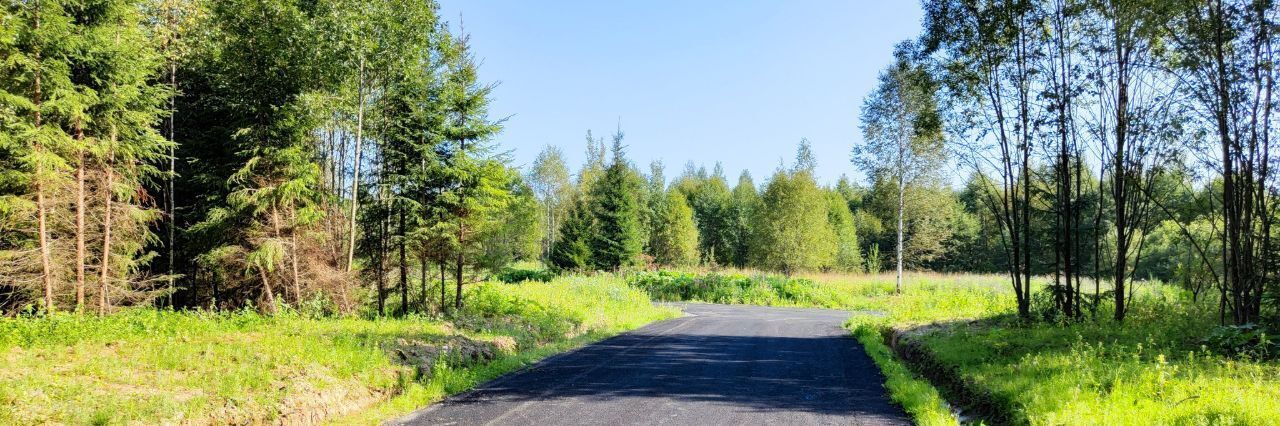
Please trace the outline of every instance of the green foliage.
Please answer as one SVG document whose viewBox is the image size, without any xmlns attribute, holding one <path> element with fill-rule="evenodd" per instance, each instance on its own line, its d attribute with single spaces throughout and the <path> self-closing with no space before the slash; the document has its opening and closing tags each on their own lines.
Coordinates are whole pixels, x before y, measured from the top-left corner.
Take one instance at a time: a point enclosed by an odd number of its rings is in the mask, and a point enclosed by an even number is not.
<svg viewBox="0 0 1280 426">
<path fill-rule="evenodd" d="M 549 145 L 541 151 L 531 167 L 526 178 L 542 210 L 542 221 L 539 225 L 542 237 L 540 257 L 544 260 L 549 261 L 551 250 L 559 236 L 558 232 L 573 198 L 574 188 L 571 183 L 568 169 L 561 150 L 557 147 Z"/>
<path fill-rule="evenodd" d="M 731 304 L 749 304 L 769 306 L 796 306 L 838 308 L 852 305 L 852 299 L 833 288 L 819 285 L 812 280 L 771 275 L 710 274 L 700 275 L 678 272 L 660 271 L 636 273 L 627 277 L 627 283 L 648 292 L 654 299 L 666 301 L 694 301 Z"/>
<path fill-rule="evenodd" d="M 563 222 L 558 231 L 560 237 L 554 242 L 549 258 L 551 265 L 560 270 L 579 271 L 585 270 L 593 264 L 591 258 L 592 252 L 587 240 L 591 234 L 592 222 L 584 199 L 580 196 L 574 199 Z"/>
<path fill-rule="evenodd" d="M 557 276 L 553 271 L 541 268 L 530 268 L 511 266 L 503 268 L 496 273 L 493 278 L 498 281 L 505 283 L 517 283 L 529 281 L 549 282 Z"/>
<path fill-rule="evenodd" d="M 778 171 L 769 181 L 761 197 L 761 207 L 757 212 L 755 223 L 755 236 L 756 264 L 765 268 L 790 274 L 802 271 L 818 270 L 829 266 L 833 263 L 836 252 L 836 236 L 828 222 L 828 200 L 807 171 Z"/>
<path fill-rule="evenodd" d="M 698 261 L 698 231 L 694 224 L 693 211 L 686 203 L 683 196 L 674 192 L 669 192 L 662 203 L 658 204 L 651 238 L 650 251 L 654 258 L 654 262 L 660 265 L 671 266 L 689 266 L 696 265 Z"/>
<path fill-rule="evenodd" d="M 712 172 L 708 173 L 705 168 L 694 168 L 690 162 L 682 174 L 672 184 L 673 191 L 677 191 L 685 196 L 688 204 L 693 210 L 698 230 L 698 243 L 702 261 L 708 264 L 721 265 L 733 263 L 733 259 L 738 256 L 734 242 L 736 228 L 731 226 L 735 212 L 731 211 L 731 194 L 720 165 L 716 165 Z"/>
<path fill-rule="evenodd" d="M 0 318 L 0 350 L 8 354 L 0 374 L 0 424 L 163 423 L 178 420 L 214 423 L 270 423 L 300 416 L 349 423 L 368 424 L 394 417 L 531 363 L 540 358 L 675 315 L 673 310 L 654 306 L 644 294 L 611 277 L 567 277 L 547 283 L 482 284 L 467 290 L 468 308 L 450 322 L 425 317 L 367 319 L 314 317 L 286 309 L 271 317 L 249 310 L 217 312 L 197 311 L 178 312 L 148 308 L 130 309 L 104 317 L 63 314 L 41 317 Z M 506 347 L 491 361 L 469 366 L 444 363 L 424 372 L 402 361 L 390 348 L 407 341 L 435 344 L 459 338 Z M 325 396 L 319 404 L 301 402 Z"/>
<path fill-rule="evenodd" d="M 879 245 L 875 243 L 871 244 L 866 256 L 866 272 L 876 274 L 882 272 L 883 270 L 881 255 Z"/>
<path fill-rule="evenodd" d="M 746 267 L 751 260 L 753 240 L 756 225 L 754 221 L 760 208 L 760 198 L 753 180 L 749 172 L 743 171 L 731 195 L 728 215 L 728 224 L 730 232 L 731 246 L 733 250 L 732 263 L 735 267 Z"/>
<path fill-rule="evenodd" d="M 145 186 L 161 174 L 156 166 L 172 145 L 156 130 L 156 124 L 168 113 L 161 108 L 171 92 L 158 82 L 162 61 L 157 39 L 153 39 L 142 2 L 134 0 L 107 0 L 91 2 L 49 1 L 10 3 L 0 15 L 0 102 L 0 210 L 0 264 L 6 265 L 0 273 L 0 305 L 27 302 L 38 286 L 50 296 L 48 310 L 68 306 L 73 280 L 89 260 L 99 264 L 110 283 L 100 286 L 80 278 L 76 284 L 116 291 L 105 296 L 109 305 L 122 298 L 144 299 L 154 294 L 143 282 L 142 268 L 151 258 L 147 245 L 153 237 L 150 226 L 159 214 Z M 75 250 L 72 245 L 97 247 L 107 261 L 60 255 Z"/>
<path fill-rule="evenodd" d="M 828 221 L 835 234 L 836 247 L 835 258 L 831 268 L 839 271 L 856 272 L 863 270 L 863 262 L 860 250 L 857 232 L 852 214 L 849 210 L 847 202 L 840 194 L 833 192 L 828 192 Z"/>
<path fill-rule="evenodd" d="M 1203 341 L 1206 346 L 1218 353 L 1230 356 L 1254 360 L 1263 360 L 1274 359 L 1280 356 L 1280 343 L 1273 334 L 1269 334 L 1266 328 L 1253 324 L 1246 324 L 1242 325 L 1217 326 Z"/>
<path fill-rule="evenodd" d="M 637 265 L 644 246 L 644 237 L 641 221 L 640 201 L 637 196 L 641 185 L 639 178 L 628 165 L 622 155 L 622 135 L 619 131 L 614 137 L 614 158 L 601 177 L 590 189 L 587 201 L 591 219 L 591 228 L 586 240 L 591 250 L 590 260 L 591 266 L 599 270 L 615 270 Z"/>
</svg>

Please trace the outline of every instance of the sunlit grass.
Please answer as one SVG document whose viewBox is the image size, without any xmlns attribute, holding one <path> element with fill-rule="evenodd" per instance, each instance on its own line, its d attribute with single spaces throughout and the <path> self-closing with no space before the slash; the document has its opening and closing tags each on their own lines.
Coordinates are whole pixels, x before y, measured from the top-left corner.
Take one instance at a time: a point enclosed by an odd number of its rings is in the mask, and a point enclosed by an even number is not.
<svg viewBox="0 0 1280 426">
<path fill-rule="evenodd" d="M 937 322 L 950 325 L 923 332 L 920 341 L 944 365 L 952 368 L 967 383 L 996 400 L 988 401 L 1010 417 L 1008 421 L 1041 425 L 1088 424 L 1280 424 L 1280 362 L 1233 359 L 1209 351 L 1200 341 L 1218 324 L 1213 301 L 1192 302 L 1180 290 L 1155 282 L 1138 282 L 1128 319 L 1121 325 L 1111 320 L 1112 308 L 1105 299 L 1095 316 L 1078 322 L 1023 322 L 1015 319 L 1016 308 L 1007 277 L 988 275 L 911 273 L 905 276 L 902 295 L 892 295 L 894 275 L 812 275 L 813 280 L 858 295 L 857 307 L 885 314 L 857 316 L 850 324 L 857 330 L 892 326 L 903 330 Z M 929 391 L 889 383 L 893 398 L 928 398 Z M 879 363 L 891 380 L 897 368 L 891 364 Z M 859 340 L 868 343 L 879 337 L 866 332 Z M 877 352 L 875 344 L 867 344 L 868 352 Z"/>
<path fill-rule="evenodd" d="M 315 420 L 349 412 L 364 424 L 411 410 L 542 357 L 656 320 L 673 317 L 676 312 L 651 305 L 646 296 L 611 277 L 568 277 L 548 283 L 482 284 L 468 290 L 468 312 L 448 322 L 422 317 L 395 319 L 311 318 L 289 313 L 268 317 L 248 311 L 217 313 L 136 309 L 105 317 L 62 315 L 50 318 L 5 318 L 0 321 L 0 424 L 66 423 L 70 424 L 135 423 L 264 423 L 306 418 Z M 485 364 L 466 367 L 436 366 L 431 380 L 419 381 L 413 367 L 396 363 L 382 346 L 400 339 L 428 341 L 456 333 L 480 340 L 509 339 L 518 349 Z"/>
</svg>

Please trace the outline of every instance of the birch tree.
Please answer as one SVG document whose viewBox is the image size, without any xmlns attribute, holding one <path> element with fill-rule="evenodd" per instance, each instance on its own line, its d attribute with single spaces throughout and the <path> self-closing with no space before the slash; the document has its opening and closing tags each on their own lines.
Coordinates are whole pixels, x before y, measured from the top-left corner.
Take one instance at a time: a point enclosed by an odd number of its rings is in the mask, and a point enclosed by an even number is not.
<svg viewBox="0 0 1280 426">
<path fill-rule="evenodd" d="M 908 188 L 931 176 L 942 166 L 945 156 L 934 96 L 934 84 L 928 72 L 913 61 L 914 47 L 908 43 L 902 43 L 895 49 L 895 62 L 879 76 L 879 87 L 865 99 L 861 115 L 864 143 L 853 148 L 853 162 L 874 179 L 882 179 L 895 183 L 897 195 L 896 253 L 897 263 L 896 291 L 901 292 L 903 270 L 904 218 Z"/>
</svg>

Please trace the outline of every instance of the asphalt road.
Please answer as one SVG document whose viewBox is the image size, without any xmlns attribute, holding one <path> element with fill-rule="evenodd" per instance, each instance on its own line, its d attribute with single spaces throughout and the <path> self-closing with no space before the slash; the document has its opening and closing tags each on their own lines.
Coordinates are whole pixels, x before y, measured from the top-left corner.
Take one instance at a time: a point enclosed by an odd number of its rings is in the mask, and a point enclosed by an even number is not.
<svg viewBox="0 0 1280 426">
<path fill-rule="evenodd" d="M 883 377 L 850 333 L 840 327 L 849 314 L 843 311 L 694 304 L 681 305 L 688 316 L 650 325 L 562 355 L 558 355 L 390 423 L 416 425 L 598 425 L 841 424 L 886 425 L 909 424 L 908 417 L 888 400 Z"/>
</svg>

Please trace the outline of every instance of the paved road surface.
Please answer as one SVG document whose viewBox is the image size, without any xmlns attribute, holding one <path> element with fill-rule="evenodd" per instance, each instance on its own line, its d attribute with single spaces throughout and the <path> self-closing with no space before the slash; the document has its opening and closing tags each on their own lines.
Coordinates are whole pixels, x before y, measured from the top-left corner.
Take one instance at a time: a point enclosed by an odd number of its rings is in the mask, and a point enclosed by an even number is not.
<svg viewBox="0 0 1280 426">
<path fill-rule="evenodd" d="M 909 425 L 906 415 L 889 401 L 880 373 L 855 340 L 839 326 L 849 316 L 846 312 L 826 310 L 690 304 L 681 306 L 688 316 L 661 322 L 540 362 L 528 369 L 501 378 L 390 423 L 416 425 L 611 425 L 828 424 Z"/>
</svg>

